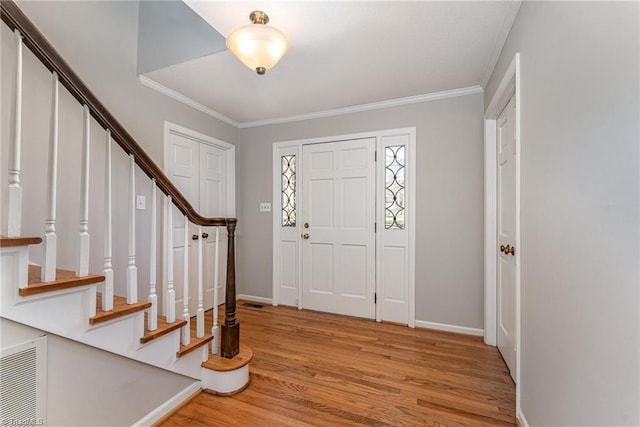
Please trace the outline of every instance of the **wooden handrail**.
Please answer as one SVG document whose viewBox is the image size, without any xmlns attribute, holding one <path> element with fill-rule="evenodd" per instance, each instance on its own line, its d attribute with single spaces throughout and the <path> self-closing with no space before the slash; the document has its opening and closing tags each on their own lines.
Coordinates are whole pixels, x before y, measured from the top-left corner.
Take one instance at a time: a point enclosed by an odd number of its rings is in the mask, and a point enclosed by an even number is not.
<svg viewBox="0 0 640 427">
<path fill-rule="evenodd" d="M 141 147 L 86 86 L 43 35 L 23 13 L 13 0 L 0 0 L 0 12 L 2 20 L 12 31 L 17 30 L 22 37 L 22 41 L 51 72 L 57 74 L 59 81 L 76 99 L 80 103 L 88 108 L 90 115 L 107 131 L 111 138 L 129 155 L 133 155 L 135 162 L 156 185 L 162 192 L 168 196 L 189 221 L 200 226 L 226 226 L 228 232 L 227 275 L 226 292 L 225 323 L 221 329 L 222 357 L 232 358 L 239 353 L 239 323 L 237 319 L 235 302 L 236 298 L 235 267 L 235 232 L 237 219 L 204 217 L 197 212 L 177 188 Z"/>
<path fill-rule="evenodd" d="M 204 217 L 196 211 L 178 189 L 146 153 L 142 148 L 104 106 L 88 88 L 44 36 L 23 13 L 13 0 L 1 0 L 0 5 L 1 19 L 12 31 L 17 29 L 23 37 L 23 42 L 50 71 L 58 74 L 60 83 L 83 105 L 87 105 L 93 118 L 105 129 L 109 129 L 113 140 L 129 155 L 134 154 L 135 162 L 148 177 L 156 180 L 157 185 L 164 194 L 171 196 L 174 204 L 192 223 L 203 226 L 227 226 L 227 219 L 223 218 Z"/>
</svg>

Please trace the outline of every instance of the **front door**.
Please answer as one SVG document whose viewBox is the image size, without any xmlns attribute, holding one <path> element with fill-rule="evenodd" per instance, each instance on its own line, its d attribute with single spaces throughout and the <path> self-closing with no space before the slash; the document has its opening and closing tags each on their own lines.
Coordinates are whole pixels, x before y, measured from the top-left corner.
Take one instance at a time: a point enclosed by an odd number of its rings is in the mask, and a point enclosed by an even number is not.
<svg viewBox="0 0 640 427">
<path fill-rule="evenodd" d="M 307 145 L 303 146 L 303 216 L 302 221 L 303 245 L 303 308 L 373 319 L 375 315 L 375 153 L 376 142 L 374 137 L 364 139 Z"/>
<path fill-rule="evenodd" d="M 515 274 L 516 270 L 515 243 L 515 205 L 515 170 L 516 152 L 515 129 L 515 103 L 513 97 L 497 120 L 497 163 L 498 167 L 497 188 L 497 205 L 498 232 L 497 241 L 499 253 L 497 271 L 497 340 L 498 348 L 504 359 L 510 371 L 511 376 L 515 380 L 516 365 L 515 314 Z"/>
<path fill-rule="evenodd" d="M 170 133 L 168 144 L 168 176 L 196 210 L 204 216 L 211 217 L 226 217 L 228 196 L 226 192 L 227 166 L 226 150 L 204 143 L 178 133 Z M 213 307 L 215 246 L 216 227 L 203 227 L 200 233 L 196 225 L 190 223 L 185 231 L 184 216 L 173 205 L 173 247 L 174 269 L 174 286 L 176 298 L 176 312 L 179 318 L 184 310 L 184 246 L 186 232 L 189 269 L 188 279 L 189 283 L 188 304 L 190 315 L 195 315 L 198 303 L 198 247 L 200 238 L 203 243 L 203 305 L 205 310 Z M 225 298 L 226 280 L 227 238 L 226 228 L 222 227 L 219 230 L 219 248 L 220 252 L 218 286 L 219 291 L 218 302 L 223 303 Z"/>
</svg>

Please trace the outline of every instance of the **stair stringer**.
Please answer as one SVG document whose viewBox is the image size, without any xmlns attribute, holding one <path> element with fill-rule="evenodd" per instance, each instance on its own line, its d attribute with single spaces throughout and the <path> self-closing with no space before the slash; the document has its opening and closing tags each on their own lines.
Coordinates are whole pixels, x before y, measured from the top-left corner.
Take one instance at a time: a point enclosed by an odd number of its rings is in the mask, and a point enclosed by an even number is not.
<svg viewBox="0 0 640 427">
<path fill-rule="evenodd" d="M 93 284 L 67 289 L 23 297 L 18 294 L 19 283 L 26 283 L 26 274 L 28 263 L 28 252 L 26 247 L 0 248 L 0 316 L 7 319 L 47 332 L 167 370 L 200 380 L 202 376 L 201 363 L 208 358 L 208 346 L 204 346 L 181 357 L 177 357 L 177 352 L 180 347 L 180 330 L 173 331 L 150 342 L 141 345 L 140 340 L 144 333 L 144 310 L 95 325 L 90 325 L 89 318 L 95 313 L 96 293 L 100 284 Z"/>
</svg>

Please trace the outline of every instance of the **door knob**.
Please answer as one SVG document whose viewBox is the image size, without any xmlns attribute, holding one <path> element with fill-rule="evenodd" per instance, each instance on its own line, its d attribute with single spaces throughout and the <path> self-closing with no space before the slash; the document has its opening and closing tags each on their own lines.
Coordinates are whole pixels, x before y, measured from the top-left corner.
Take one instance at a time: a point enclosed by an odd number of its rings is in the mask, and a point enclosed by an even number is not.
<svg viewBox="0 0 640 427">
<path fill-rule="evenodd" d="M 309 233 L 306 233 L 302 235 L 303 239 L 305 239 L 305 240 L 310 238 L 310 237 Z"/>
<path fill-rule="evenodd" d="M 509 245 L 507 245 L 505 252 L 505 254 L 512 254 L 510 255 L 515 256 L 515 248 Z"/>
<path fill-rule="evenodd" d="M 505 252 L 506 248 L 504 245 L 500 245 L 500 251 L 503 253 L 507 253 Z"/>
<path fill-rule="evenodd" d="M 202 238 L 206 239 L 207 238 L 209 237 L 208 233 L 204 232 L 202 234 Z"/>
<path fill-rule="evenodd" d="M 198 240 L 199 236 L 197 234 L 193 234 L 192 236 L 192 240 Z"/>
</svg>

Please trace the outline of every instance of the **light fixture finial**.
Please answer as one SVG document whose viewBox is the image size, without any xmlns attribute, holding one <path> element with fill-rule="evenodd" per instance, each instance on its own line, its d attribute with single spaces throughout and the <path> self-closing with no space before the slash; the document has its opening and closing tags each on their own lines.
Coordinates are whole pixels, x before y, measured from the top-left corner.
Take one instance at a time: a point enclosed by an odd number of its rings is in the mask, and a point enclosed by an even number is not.
<svg viewBox="0 0 640 427">
<path fill-rule="evenodd" d="M 250 19 L 253 24 L 260 24 L 264 25 L 268 24 L 269 20 L 269 19 L 268 15 L 264 12 L 259 10 L 255 10 L 249 15 Z"/>
</svg>

